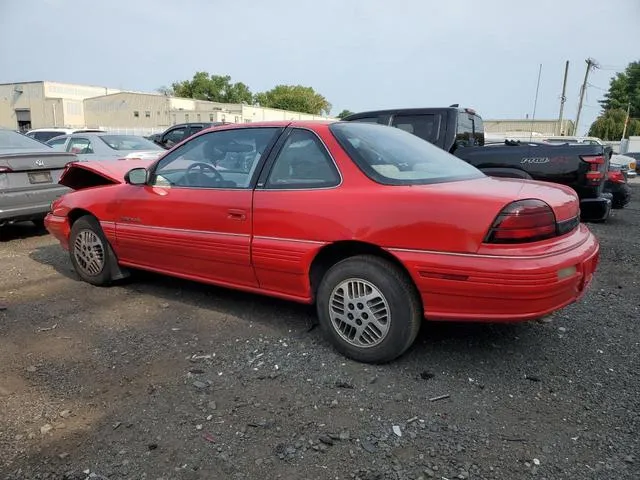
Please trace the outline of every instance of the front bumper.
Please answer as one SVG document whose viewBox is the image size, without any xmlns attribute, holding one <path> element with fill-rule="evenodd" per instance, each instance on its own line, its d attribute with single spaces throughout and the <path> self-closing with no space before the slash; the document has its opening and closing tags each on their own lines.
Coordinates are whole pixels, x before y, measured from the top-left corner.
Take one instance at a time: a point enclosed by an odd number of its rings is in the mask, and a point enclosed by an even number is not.
<svg viewBox="0 0 640 480">
<path fill-rule="evenodd" d="M 518 255 L 477 255 L 432 253 L 412 251 L 392 251 L 405 265 L 413 278 L 422 298 L 425 318 L 433 320 L 470 321 L 481 322 L 509 322 L 530 320 L 543 317 L 579 300 L 585 293 L 591 281 L 599 259 L 599 242 L 583 224 L 575 232 L 561 241 L 562 249 L 556 249 L 550 244 L 547 254 L 539 246 L 535 247 L 536 254 L 526 254 L 527 247 L 522 248 Z"/>
<path fill-rule="evenodd" d="M 69 250 L 69 240 L 71 228 L 69 221 L 67 217 L 57 216 L 50 213 L 46 215 L 44 222 L 45 227 L 50 234 L 57 239 L 65 250 Z"/>
</svg>

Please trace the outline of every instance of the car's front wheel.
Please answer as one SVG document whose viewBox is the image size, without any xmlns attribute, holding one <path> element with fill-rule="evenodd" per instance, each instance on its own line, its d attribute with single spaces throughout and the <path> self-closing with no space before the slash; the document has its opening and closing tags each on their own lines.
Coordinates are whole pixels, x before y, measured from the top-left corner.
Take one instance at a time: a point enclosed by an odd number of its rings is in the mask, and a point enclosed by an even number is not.
<svg viewBox="0 0 640 480">
<path fill-rule="evenodd" d="M 69 250 L 71 261 L 75 270 L 82 280 L 95 285 L 102 286 L 108 285 L 112 282 L 112 278 L 110 266 L 112 251 L 108 242 L 97 219 L 89 215 L 80 218 L 73 223 L 70 236 L 70 246 Z"/>
<path fill-rule="evenodd" d="M 337 263 L 325 274 L 317 293 L 317 310 L 321 327 L 335 348 L 346 356 L 358 361 L 370 363 L 383 363 L 395 359 L 407 350 L 415 340 L 423 319 L 422 309 L 419 296 L 410 278 L 393 263 L 379 257 L 368 255 L 362 255 L 349 258 Z"/>
</svg>

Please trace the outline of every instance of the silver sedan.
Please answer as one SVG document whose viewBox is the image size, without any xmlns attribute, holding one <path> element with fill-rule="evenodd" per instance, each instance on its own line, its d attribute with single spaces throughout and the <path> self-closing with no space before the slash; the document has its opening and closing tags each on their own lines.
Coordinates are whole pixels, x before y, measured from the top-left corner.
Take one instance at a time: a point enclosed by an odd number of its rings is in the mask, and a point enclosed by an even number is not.
<svg viewBox="0 0 640 480">
<path fill-rule="evenodd" d="M 154 160 L 167 151 L 149 140 L 141 136 L 113 134 L 107 132 L 93 133 L 84 132 L 67 135 L 62 135 L 49 140 L 46 144 L 59 151 L 64 151 L 75 154 L 80 161 L 89 161 L 139 159 L 147 159 Z"/>
</svg>

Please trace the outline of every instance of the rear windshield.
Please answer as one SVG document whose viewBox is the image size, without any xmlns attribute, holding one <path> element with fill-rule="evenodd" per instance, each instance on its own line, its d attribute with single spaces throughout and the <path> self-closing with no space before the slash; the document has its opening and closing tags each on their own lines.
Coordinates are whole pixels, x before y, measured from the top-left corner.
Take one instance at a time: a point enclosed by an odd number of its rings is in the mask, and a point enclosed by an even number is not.
<svg viewBox="0 0 640 480">
<path fill-rule="evenodd" d="M 26 135 L 37 140 L 44 143 L 51 139 L 64 134 L 66 132 L 56 131 L 40 131 L 36 132 L 32 132 Z"/>
<path fill-rule="evenodd" d="M 332 124 L 329 128 L 340 144 L 363 172 L 370 178 L 378 183 L 390 185 L 417 185 L 478 178 L 485 176 L 478 169 L 424 140 L 412 134 L 397 128 L 365 123 L 339 122 Z"/>
<path fill-rule="evenodd" d="M 11 130 L 0 130 L 0 149 L 42 149 L 47 147 L 46 145 L 38 141 L 28 137 L 27 136 Z"/>
<path fill-rule="evenodd" d="M 125 150 L 141 151 L 144 150 L 165 150 L 151 141 L 143 137 L 131 135 L 103 135 L 98 137 L 107 144 L 111 148 L 118 151 Z"/>
</svg>

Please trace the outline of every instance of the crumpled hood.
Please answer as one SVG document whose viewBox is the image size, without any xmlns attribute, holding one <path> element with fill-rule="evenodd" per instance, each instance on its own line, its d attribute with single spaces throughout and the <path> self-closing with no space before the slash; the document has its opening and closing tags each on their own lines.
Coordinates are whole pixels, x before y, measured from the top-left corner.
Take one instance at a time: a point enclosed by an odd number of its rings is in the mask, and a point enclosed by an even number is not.
<svg viewBox="0 0 640 480">
<path fill-rule="evenodd" d="M 68 164 L 61 176 L 59 183 L 72 189 L 77 190 L 93 187 L 114 184 L 124 183 L 124 177 L 127 172 L 134 168 L 147 168 L 152 164 L 154 160 L 148 159 L 132 159 L 130 160 L 120 160 L 93 162 L 75 162 Z"/>
</svg>

